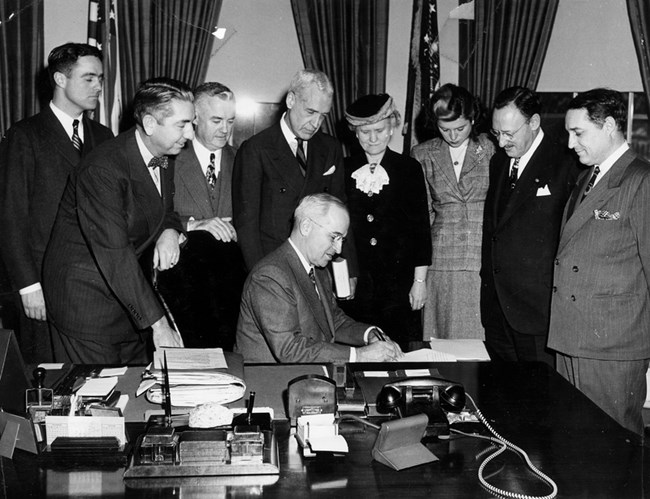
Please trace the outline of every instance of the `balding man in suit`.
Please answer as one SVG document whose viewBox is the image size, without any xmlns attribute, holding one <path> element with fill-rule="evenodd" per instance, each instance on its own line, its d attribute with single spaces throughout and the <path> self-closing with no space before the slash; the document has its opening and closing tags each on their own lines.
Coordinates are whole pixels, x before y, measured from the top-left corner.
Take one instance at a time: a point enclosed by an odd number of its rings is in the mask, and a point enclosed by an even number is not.
<svg viewBox="0 0 650 499">
<path fill-rule="evenodd" d="M 87 44 L 67 43 L 52 50 L 48 58 L 48 70 L 53 92 L 52 102 L 38 114 L 19 122 L 10 128 L 0 145 L 0 231 L 3 241 L 0 247 L 0 252 L 10 277 L 12 288 L 19 293 L 23 311 L 20 323 L 19 339 L 23 357 L 29 363 L 52 362 L 53 355 L 41 282 L 41 273 L 43 258 L 68 177 L 80 160 L 96 146 L 113 136 L 110 130 L 85 116 L 85 112 L 96 108 L 103 81 L 102 54 L 98 49 Z"/>
<path fill-rule="evenodd" d="M 555 266 L 549 337 L 548 346 L 557 351 L 557 370 L 568 380 L 623 426 L 643 436 L 642 408 L 646 397 L 646 377 L 650 356 L 650 165 L 632 152 L 625 140 L 626 105 L 620 92 L 600 88 L 579 94 L 570 102 L 564 124 L 569 134 L 569 146 L 576 152 L 581 163 L 590 168 L 581 175 L 566 208 Z"/>
<path fill-rule="evenodd" d="M 219 82 L 207 82 L 194 89 L 195 103 L 194 137 L 174 160 L 175 172 L 174 207 L 188 233 L 188 240 L 182 249 L 179 262 L 175 268 L 160 274 L 158 281 L 159 288 L 171 310 L 187 347 L 201 348 L 216 347 L 232 350 L 235 338 L 241 292 L 246 275 L 241 252 L 237 243 L 237 234 L 232 223 L 232 174 L 235 150 L 228 142 L 232 134 L 236 113 L 235 96 L 229 88 Z"/>
<path fill-rule="evenodd" d="M 289 239 L 255 266 L 245 283 L 237 332 L 236 350 L 243 354 L 245 362 L 325 362 L 384 361 L 398 359 L 402 354 L 400 347 L 374 326 L 354 321 L 337 306 L 332 289 L 331 277 L 325 267 L 339 251 L 347 234 L 350 220 L 347 208 L 341 201 L 330 195 L 321 193 L 305 196 L 295 210 L 293 228 Z"/>
</svg>

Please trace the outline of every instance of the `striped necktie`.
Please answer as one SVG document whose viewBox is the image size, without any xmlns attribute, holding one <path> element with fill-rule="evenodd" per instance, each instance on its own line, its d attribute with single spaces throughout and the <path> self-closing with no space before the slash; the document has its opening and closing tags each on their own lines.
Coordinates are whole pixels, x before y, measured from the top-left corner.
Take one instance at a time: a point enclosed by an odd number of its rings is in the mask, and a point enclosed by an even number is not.
<svg viewBox="0 0 650 499">
<path fill-rule="evenodd" d="M 78 131 L 79 123 L 80 123 L 78 119 L 73 120 L 73 132 L 71 140 L 76 150 L 81 154 L 83 148 L 83 144 L 80 138 Z"/>
<path fill-rule="evenodd" d="M 296 155 L 300 168 L 303 178 L 306 174 L 307 166 L 307 162 L 305 153 L 303 147 L 304 140 L 300 138 L 296 137 L 297 144 Z"/>
</svg>

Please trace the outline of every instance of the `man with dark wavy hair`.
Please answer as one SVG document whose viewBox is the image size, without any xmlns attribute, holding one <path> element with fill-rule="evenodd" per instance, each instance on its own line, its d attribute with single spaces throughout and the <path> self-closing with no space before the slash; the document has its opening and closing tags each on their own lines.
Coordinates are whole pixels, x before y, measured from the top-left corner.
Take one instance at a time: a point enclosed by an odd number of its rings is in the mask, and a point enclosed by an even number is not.
<svg viewBox="0 0 650 499">
<path fill-rule="evenodd" d="M 156 78 L 143 83 L 134 97 L 135 127 L 99 147 L 83 160 L 70 180 L 64 194 L 44 263 L 44 287 L 46 301 L 54 328 L 55 359 L 74 363 L 135 364 L 147 361 L 146 344 L 151 337 L 155 346 L 183 346 L 179 333 L 170 327 L 148 277 L 138 260 L 148 248 L 153 248 L 153 259 L 145 266 L 164 271 L 176 264 L 180 255 L 179 240 L 183 230 L 178 216 L 173 210 L 173 171 L 168 166 L 168 156 L 178 154 L 186 142 L 193 137 L 192 121 L 194 117 L 193 94 L 185 84 L 166 78 Z"/>
<path fill-rule="evenodd" d="M 85 116 L 85 111 L 95 110 L 102 87 L 103 77 L 102 54 L 98 49 L 87 44 L 67 43 L 52 50 L 48 58 L 48 72 L 53 91 L 52 101 L 41 112 L 12 126 L 0 144 L 0 232 L 3 238 L 0 252 L 10 277 L 12 290 L 18 292 L 22 310 L 18 336 L 23 356 L 28 363 L 52 362 L 52 351 L 49 328 L 46 322 L 47 314 L 41 283 L 41 269 L 45 251 L 68 176 L 78 162 L 100 143 L 113 137 L 110 130 Z"/>
<path fill-rule="evenodd" d="M 613 90 L 598 88 L 577 95 L 570 104 L 565 119 L 565 127 L 569 134 L 569 147 L 576 152 L 581 163 L 589 168 L 580 176 L 566 208 L 555 266 L 554 283 L 548 346 L 557 351 L 557 370 L 621 425 L 639 434 L 643 434 L 642 408 L 646 397 L 646 377 L 650 356 L 650 165 L 631 150 L 625 139 L 627 108 L 622 94 Z"/>
</svg>

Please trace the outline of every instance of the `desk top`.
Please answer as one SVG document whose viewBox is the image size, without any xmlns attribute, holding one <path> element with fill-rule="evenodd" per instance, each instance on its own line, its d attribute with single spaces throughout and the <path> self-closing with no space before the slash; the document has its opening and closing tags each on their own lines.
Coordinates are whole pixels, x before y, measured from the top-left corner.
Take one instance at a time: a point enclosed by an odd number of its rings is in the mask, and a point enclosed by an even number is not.
<svg viewBox="0 0 650 499">
<path fill-rule="evenodd" d="M 369 453 L 377 434 L 371 429 L 346 436 L 350 449 L 348 456 L 305 458 L 301 455 L 295 438 L 289 435 L 288 424 L 278 425 L 281 472 L 279 476 L 211 477 L 176 479 L 158 479 L 153 482 L 122 480 L 123 469 L 103 472 L 40 470 L 36 457 L 18 450 L 13 461 L 2 458 L 4 489 L 9 497 L 76 496 L 181 497 L 186 494 L 198 497 L 236 496 L 293 497 L 319 496 L 358 497 L 492 497 L 478 482 L 477 471 L 491 443 L 465 437 L 456 437 L 428 446 L 439 457 L 439 461 L 398 472 L 373 461 Z M 495 429 L 505 438 L 527 451 L 533 463 L 557 483 L 560 497 L 609 498 L 643 497 L 650 488 L 650 455 L 645 448 L 634 443 L 633 434 L 622 428 L 555 372 L 543 363 L 492 364 L 494 363 L 433 363 L 443 377 L 462 383 Z M 493 484 L 501 488 L 532 495 L 545 495 L 550 491 L 547 486 L 531 477 L 521 460 L 507 452 L 487 465 L 485 473 Z M 273 379 L 279 394 L 286 386 L 286 381 L 296 376 L 297 366 L 245 366 L 249 389 L 258 389 Z M 306 372 L 313 372 L 314 366 L 305 366 Z"/>
</svg>

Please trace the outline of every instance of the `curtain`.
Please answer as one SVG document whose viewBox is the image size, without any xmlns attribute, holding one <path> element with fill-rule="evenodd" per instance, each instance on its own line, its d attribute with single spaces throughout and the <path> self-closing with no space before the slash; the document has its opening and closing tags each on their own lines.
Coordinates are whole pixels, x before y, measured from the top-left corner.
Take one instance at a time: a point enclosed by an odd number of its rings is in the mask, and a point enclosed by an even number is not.
<svg viewBox="0 0 650 499">
<path fill-rule="evenodd" d="M 359 97 L 372 93 L 385 92 L 386 61 L 388 28 L 389 0 L 292 0 L 292 9 L 300 47 L 305 68 L 321 70 L 329 76 L 335 89 L 332 109 L 322 126 L 326 132 L 336 135 L 345 143 L 347 127 L 344 122 L 344 111 L 347 106 Z"/>
<path fill-rule="evenodd" d="M 125 102 L 131 102 L 136 91 L 141 83 L 152 77 L 164 76 L 181 80 L 193 88 L 205 80 L 214 39 L 212 33 L 217 24 L 223 0 L 206 1 L 202 0 L 118 0 L 118 30 L 121 71 L 122 94 Z M 124 116 L 132 119 L 130 110 Z"/>
<path fill-rule="evenodd" d="M 644 88 L 649 105 L 650 103 L 650 46 L 648 45 L 650 42 L 650 5 L 647 0 L 627 0 L 628 14 L 630 21 L 632 34 L 637 53 Z"/>
<path fill-rule="evenodd" d="M 0 4 L 0 45 L 3 49 L 0 54 L 0 138 L 13 123 L 37 113 L 40 109 L 39 96 L 43 93 L 51 95 L 51 90 L 44 91 L 42 87 L 49 88 L 43 64 L 44 57 L 43 36 L 43 2 L 30 0 L 2 0 Z"/>
<path fill-rule="evenodd" d="M 559 0 L 483 0 L 475 2 L 475 19 L 474 36 L 475 44 L 470 51 L 468 69 L 468 90 L 479 97 L 486 106 L 490 106 L 498 93 L 509 86 L 519 85 L 533 89 L 537 86 L 556 14 Z"/>
</svg>

